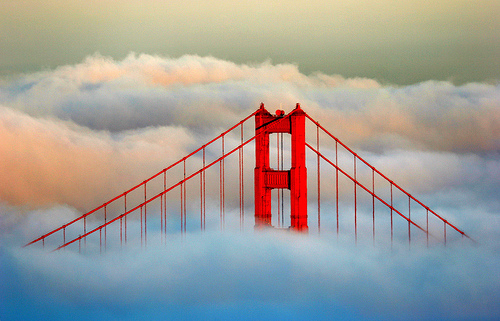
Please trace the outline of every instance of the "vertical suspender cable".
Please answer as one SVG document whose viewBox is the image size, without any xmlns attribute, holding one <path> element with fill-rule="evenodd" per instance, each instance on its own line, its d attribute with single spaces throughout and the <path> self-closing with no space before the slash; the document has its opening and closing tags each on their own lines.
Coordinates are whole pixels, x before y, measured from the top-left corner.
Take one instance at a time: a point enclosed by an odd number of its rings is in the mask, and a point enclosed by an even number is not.
<svg viewBox="0 0 500 321">
<path fill-rule="evenodd" d="M 277 189 L 277 215 L 278 227 L 280 227 L 280 221 L 281 223 L 280 215 L 282 215 L 281 210 L 280 189 Z M 280 170 L 280 133 L 277 133 L 276 136 L 277 140 L 277 144 L 276 148 L 277 152 L 277 169 Z"/>
<path fill-rule="evenodd" d="M 84 236 L 85 234 L 86 235 L 86 220 L 86 216 L 84 216 Z M 85 236 L 84 240 L 84 245 L 86 248 L 86 237 L 87 236 Z"/>
<path fill-rule="evenodd" d="M 200 225 L 201 231 L 204 231 L 204 183 L 205 163 L 205 146 L 202 146 L 202 169 L 200 173 Z"/>
<path fill-rule="evenodd" d="M 184 232 L 188 231 L 187 230 L 187 182 L 185 182 L 184 185 Z M 186 178 L 186 165 L 184 161 L 184 181 Z"/>
<path fill-rule="evenodd" d="M 225 157 L 224 159 L 225 151 L 225 137 L 223 134 L 222 139 L 222 157 L 223 155 L 222 162 L 222 197 L 223 215 L 223 229 L 225 226 Z"/>
<path fill-rule="evenodd" d="M 200 187 L 199 185 L 200 191 L 200 230 L 203 231 L 203 171 L 204 170 L 200 171 Z"/>
<path fill-rule="evenodd" d="M 164 208 L 165 212 L 164 217 L 165 224 L 164 226 L 165 232 L 165 236 L 167 233 L 167 224 L 168 206 L 168 197 L 166 193 L 165 194 L 165 203 Z M 166 172 L 165 174 L 164 181 L 165 187 L 168 186 L 168 177 Z"/>
<path fill-rule="evenodd" d="M 123 246 L 123 217 L 124 219 L 123 213 L 120 218 L 120 246 Z M 122 194 L 125 196 L 126 194 L 127 193 Z M 126 213 L 126 211 L 122 212 L 125 213 Z"/>
<path fill-rule="evenodd" d="M 319 126 L 316 126 L 317 132 L 317 152 L 318 150 L 317 157 L 317 182 L 318 186 L 317 189 L 318 196 L 317 194 L 318 218 L 318 233 L 320 233 L 320 225 L 321 205 L 321 190 L 320 171 L 320 156 L 319 151 L 320 153 L 319 140 Z"/>
<path fill-rule="evenodd" d="M 106 250 L 107 244 L 107 224 L 106 226 L 107 220 L 107 204 L 104 204 L 104 219 L 105 223 L 104 230 L 104 246 Z"/>
<path fill-rule="evenodd" d="M 429 219 L 428 221 L 429 217 L 429 211 L 430 210 L 426 209 L 426 238 L 427 248 L 429 245 Z"/>
<path fill-rule="evenodd" d="M 120 220 L 120 246 L 124 245 L 123 244 L 123 217 L 121 217 Z"/>
<path fill-rule="evenodd" d="M 447 242 L 446 228 L 447 222 L 446 220 L 442 221 L 444 222 L 444 246 L 446 246 Z"/>
<path fill-rule="evenodd" d="M 125 230 L 124 237 L 125 235 L 125 243 L 127 243 L 127 216 L 125 216 L 125 220 L 124 224 Z M 128 212 L 127 211 L 127 195 L 125 192 L 124 197 L 124 213 Z"/>
<path fill-rule="evenodd" d="M 244 150 L 243 143 L 244 139 L 243 126 L 243 122 L 240 127 L 241 139 L 241 143 L 240 141 L 241 146 L 240 151 L 241 149 L 241 199 L 242 197 L 241 206 L 241 220 L 242 228 L 244 228 L 244 216 L 245 204 L 244 199 L 245 201 L 244 190 Z"/>
<path fill-rule="evenodd" d="M 408 200 L 408 232 L 409 242 L 409 246 L 411 246 L 411 213 L 411 198 L 409 195 Z"/>
<path fill-rule="evenodd" d="M 167 227 L 167 210 L 168 206 L 167 193 L 165 193 L 164 196 L 165 197 L 164 202 L 164 225 L 165 235 L 165 239 L 166 241 Z M 167 182 L 167 174 L 165 170 L 164 175 L 164 190 L 166 190 Z"/>
<path fill-rule="evenodd" d="M 356 161 L 357 157 L 358 156 L 354 155 L 354 214 L 355 232 L 355 241 L 357 245 L 357 179 L 356 174 L 357 176 L 356 169 Z"/>
<path fill-rule="evenodd" d="M 243 190 L 242 179 L 242 153 L 243 151 L 241 146 L 238 150 L 239 160 L 238 168 L 239 170 L 239 206 L 240 214 L 239 218 L 240 232 L 242 229 L 243 209 L 243 198 L 242 194 Z M 243 141 L 243 136 L 242 127 L 241 128 L 241 136 L 240 134 L 241 140 L 241 145 Z"/>
<path fill-rule="evenodd" d="M 338 177 L 339 179 L 338 173 L 339 175 L 338 164 L 338 142 L 336 139 L 335 150 L 335 155 L 336 175 L 336 212 L 337 232 L 337 239 L 339 235 L 339 189 L 339 184 Z"/>
<path fill-rule="evenodd" d="M 163 202 L 164 198 L 164 194 L 163 193 L 160 197 L 160 226 L 161 234 L 160 232 L 161 237 L 161 241 L 163 241 L 164 221 L 163 218 L 164 218 L 163 213 L 164 213 Z"/>
<path fill-rule="evenodd" d="M 282 189 L 280 189 L 281 195 L 281 212 L 282 212 L 281 217 L 282 223 L 281 221 L 281 226 L 284 226 L 284 190 Z M 281 170 L 284 170 L 284 155 L 283 150 L 284 152 L 283 143 L 283 133 L 280 133 L 281 147 Z"/>
<path fill-rule="evenodd" d="M 222 217 L 222 191 L 223 187 L 222 178 L 222 158 L 219 162 L 219 218 L 220 228 L 221 232 L 223 228 Z"/>
<path fill-rule="evenodd" d="M 186 158 L 184 158 L 183 165 L 183 183 L 181 187 L 182 187 L 183 191 L 183 200 L 182 198 L 183 206 L 183 211 L 181 220 L 182 219 L 183 220 L 182 224 L 183 228 L 183 232 L 186 232 L 187 228 L 186 227 L 187 220 L 186 222 L 187 211 L 186 207 L 187 203 L 186 201 L 187 197 L 186 188 Z"/>
<path fill-rule="evenodd" d="M 225 191 L 224 190 L 225 186 L 224 177 L 224 135 L 222 135 L 221 140 L 221 144 L 222 156 L 220 162 L 219 161 L 220 167 L 220 181 L 219 185 L 220 187 L 219 195 L 220 199 L 220 227 L 222 231 L 224 229 L 225 211 L 225 207 L 224 209 L 225 203 L 225 198 L 224 200 L 225 195 Z"/>
<path fill-rule="evenodd" d="M 240 227 L 240 232 L 242 229 L 242 211 L 243 209 L 242 204 L 243 199 L 242 198 L 242 147 L 240 147 L 239 150 L 239 194 L 240 200 L 239 198 L 240 212 L 240 221 L 239 219 Z M 240 136 L 241 142 L 243 141 L 243 137 L 242 126 Z"/>
<path fill-rule="evenodd" d="M 375 173 L 374 169 L 372 168 L 372 209 L 372 228 L 373 244 L 375 244 L 375 177 L 374 173 Z"/>
<path fill-rule="evenodd" d="M 143 207 L 141 204 L 140 209 L 140 220 L 141 236 L 141 248 L 143 245 Z"/>
<path fill-rule="evenodd" d="M 205 219 L 207 214 L 206 207 L 206 200 L 207 196 L 205 187 L 206 187 L 205 183 L 206 179 L 206 170 L 204 170 L 203 173 L 203 230 L 205 230 Z M 203 168 L 205 168 L 205 147 L 203 147 Z"/>
<path fill-rule="evenodd" d="M 184 210 L 183 207 L 183 186 L 184 182 L 181 182 L 180 189 L 180 223 L 181 235 L 182 235 L 184 231 L 183 222 L 184 224 L 183 217 Z"/>
<path fill-rule="evenodd" d="M 391 203 L 390 219 L 391 225 L 391 247 L 392 249 L 393 241 L 393 185 L 392 181 L 390 181 L 390 185 Z"/>
</svg>

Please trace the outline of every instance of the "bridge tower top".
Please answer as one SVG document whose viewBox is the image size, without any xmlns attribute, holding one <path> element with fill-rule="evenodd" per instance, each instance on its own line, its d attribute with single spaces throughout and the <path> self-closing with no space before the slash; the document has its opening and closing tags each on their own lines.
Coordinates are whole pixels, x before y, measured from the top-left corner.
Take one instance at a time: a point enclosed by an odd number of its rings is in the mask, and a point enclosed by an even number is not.
<svg viewBox="0 0 500 321">
<path fill-rule="evenodd" d="M 293 111 L 286 115 L 283 110 L 277 110 L 275 116 L 268 112 L 262 103 L 259 110 L 255 115 L 256 141 L 256 165 L 254 174 L 255 194 L 255 224 L 257 228 L 272 226 L 271 199 L 271 190 L 276 188 L 281 189 L 290 189 L 291 228 L 298 231 L 308 231 L 307 216 L 307 174 L 305 152 L 305 113 L 298 103 Z M 269 143 L 269 136 L 273 133 L 286 133 L 291 134 L 291 168 L 287 170 L 278 170 L 270 168 Z"/>
</svg>

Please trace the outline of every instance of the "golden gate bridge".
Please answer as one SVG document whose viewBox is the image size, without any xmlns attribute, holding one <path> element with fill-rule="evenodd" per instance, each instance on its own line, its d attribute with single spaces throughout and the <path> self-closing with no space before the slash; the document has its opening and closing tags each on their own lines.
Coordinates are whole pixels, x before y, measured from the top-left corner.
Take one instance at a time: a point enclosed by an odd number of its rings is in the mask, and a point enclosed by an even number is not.
<svg viewBox="0 0 500 321">
<path fill-rule="evenodd" d="M 174 233 L 186 234 L 190 232 L 207 230 L 207 205 L 209 216 L 209 228 L 224 230 L 227 224 L 239 225 L 239 230 L 245 230 L 245 215 L 253 208 L 254 220 L 251 226 L 256 229 L 286 229 L 302 233 L 311 233 L 351 234 L 357 245 L 358 238 L 370 238 L 374 243 L 381 238 L 391 242 L 407 239 L 408 244 L 419 241 L 429 244 L 441 243 L 445 245 L 451 239 L 471 239 L 467 234 L 412 195 L 369 163 L 302 110 L 299 103 L 290 114 L 278 109 L 273 116 L 261 103 L 260 108 L 194 151 L 147 179 L 88 212 L 44 234 L 24 246 L 40 243 L 44 247 L 50 244 L 55 251 L 72 246 L 80 250 L 87 248 L 87 240 L 102 251 L 113 244 L 125 245 L 131 239 L 140 239 L 141 245 L 147 246 L 148 232 L 159 233 L 163 242 L 167 242 L 168 235 Z M 253 187 L 246 171 L 253 167 Z M 254 146 L 254 158 L 248 155 L 250 146 Z M 247 131 L 252 133 L 249 138 L 244 138 Z M 308 192 L 315 197 L 308 199 Z M 254 127 L 249 120 L 253 117 Z M 253 207 L 251 200 L 253 191 Z"/>
</svg>

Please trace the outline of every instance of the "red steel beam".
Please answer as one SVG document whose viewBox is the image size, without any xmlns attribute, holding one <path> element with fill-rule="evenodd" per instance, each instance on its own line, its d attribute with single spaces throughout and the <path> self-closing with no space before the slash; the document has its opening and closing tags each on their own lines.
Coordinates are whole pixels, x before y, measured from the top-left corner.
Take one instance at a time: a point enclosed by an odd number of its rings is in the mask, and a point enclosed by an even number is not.
<svg viewBox="0 0 500 321">
<path fill-rule="evenodd" d="M 151 202 L 172 190 L 177 187 L 183 184 L 190 179 L 203 172 L 235 152 L 237 150 L 248 144 L 256 138 L 254 135 L 253 137 L 244 142 L 243 144 L 236 147 L 234 149 L 195 172 L 170 187 L 164 191 L 152 197 L 145 202 L 140 204 L 124 213 L 111 220 L 106 223 L 101 225 L 86 233 L 60 246 L 52 251 L 56 251 L 65 247 L 81 239 L 83 239 L 87 236 L 124 217 L 145 205 Z"/>
<path fill-rule="evenodd" d="M 337 142 L 339 143 L 347 150 L 362 161 L 366 165 L 373 170 L 382 177 L 388 181 L 402 192 L 408 196 L 427 210 L 428 210 L 438 218 L 464 236 L 472 240 L 467 234 L 449 222 L 417 199 L 407 192 L 402 188 L 391 180 L 362 158 L 333 135 L 316 121 L 307 114 L 306 113 L 306 117 L 317 126 L 321 128 L 323 131 Z"/>
<path fill-rule="evenodd" d="M 338 170 L 343 174 L 350 179 L 357 185 L 358 185 L 371 195 L 378 199 L 378 200 L 391 209 L 397 213 L 406 220 L 424 232 L 428 233 L 428 231 L 427 231 L 411 220 L 399 211 L 387 203 L 382 199 L 371 191 L 369 189 L 359 182 L 354 178 L 344 171 L 336 166 L 336 165 L 319 152 L 312 147 L 312 146 L 307 143 L 306 142 L 306 146 L 314 152 L 316 153 L 328 163 Z"/>
<path fill-rule="evenodd" d="M 103 208 L 114 201 L 126 196 L 129 193 L 142 186 L 148 182 L 184 161 L 185 159 L 189 158 L 197 153 L 201 150 L 206 148 L 206 147 L 244 123 L 250 118 L 254 116 L 258 111 L 257 110 L 230 128 L 200 147 L 189 154 L 183 158 L 164 169 L 147 179 L 141 183 L 127 190 L 121 194 L 115 197 L 96 208 L 78 217 L 56 229 L 53 230 L 39 237 L 23 246 L 25 247 L 42 240 L 55 233 L 71 225 Z"/>
</svg>

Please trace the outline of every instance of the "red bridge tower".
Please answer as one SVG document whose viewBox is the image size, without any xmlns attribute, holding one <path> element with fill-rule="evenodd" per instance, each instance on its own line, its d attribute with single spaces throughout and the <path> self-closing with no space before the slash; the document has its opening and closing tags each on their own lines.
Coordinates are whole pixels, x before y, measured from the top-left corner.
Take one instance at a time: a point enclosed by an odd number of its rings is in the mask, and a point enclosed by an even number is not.
<svg viewBox="0 0 500 321">
<path fill-rule="evenodd" d="M 305 113 L 297 102 L 296 108 L 286 116 L 283 111 L 278 110 L 276 115 L 269 114 L 262 103 L 255 116 L 256 132 L 256 162 L 254 182 L 255 186 L 255 224 L 257 228 L 272 226 L 271 199 L 271 190 L 275 188 L 286 188 L 290 190 L 291 210 L 291 229 L 302 231 L 308 231 L 307 198 L 307 175 L 305 153 Z M 269 137 L 270 133 L 291 133 L 291 170 L 275 170 L 270 168 L 269 143 Z"/>
</svg>

